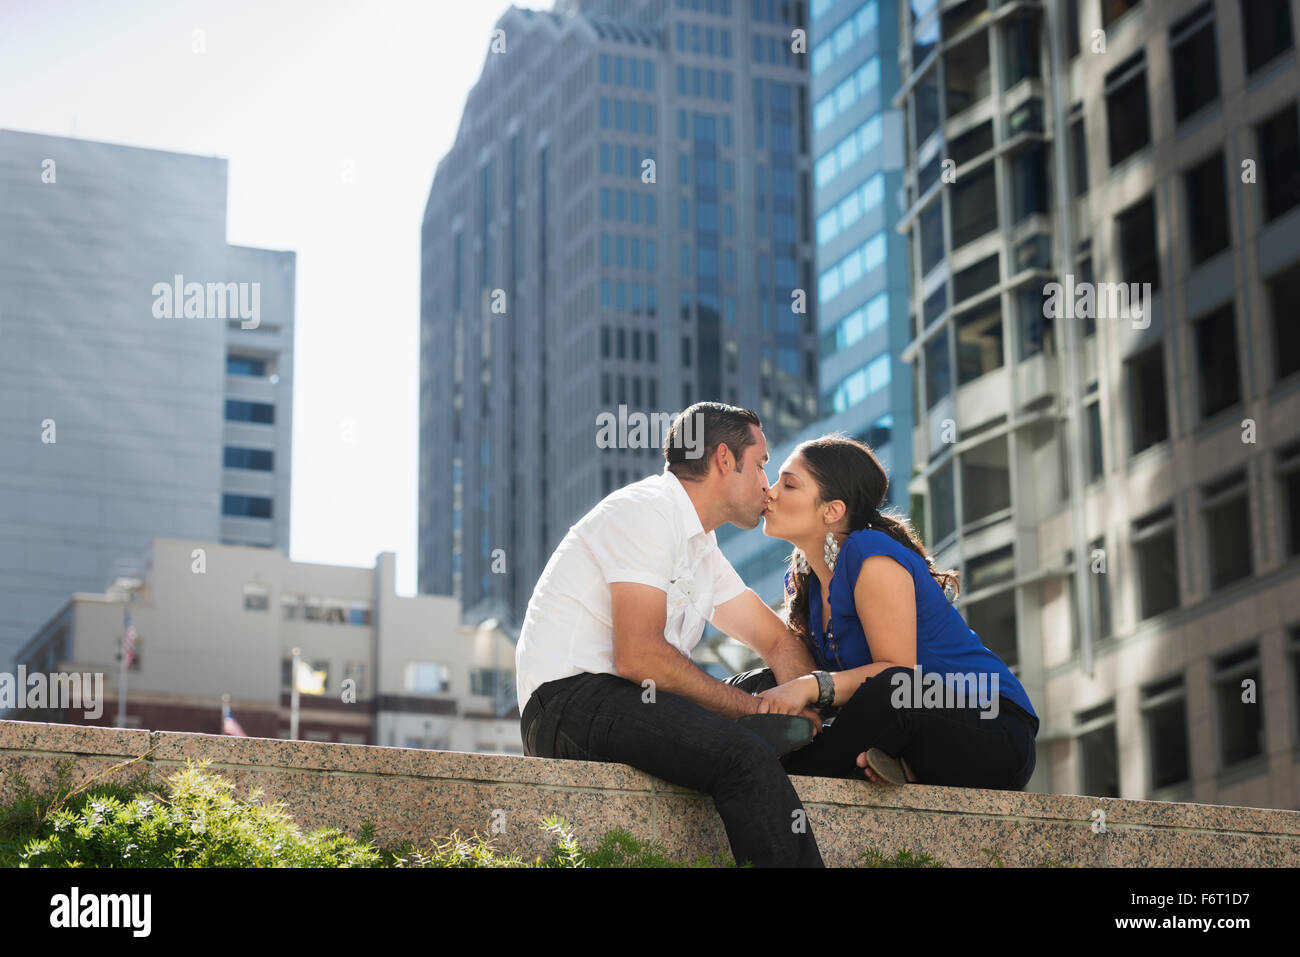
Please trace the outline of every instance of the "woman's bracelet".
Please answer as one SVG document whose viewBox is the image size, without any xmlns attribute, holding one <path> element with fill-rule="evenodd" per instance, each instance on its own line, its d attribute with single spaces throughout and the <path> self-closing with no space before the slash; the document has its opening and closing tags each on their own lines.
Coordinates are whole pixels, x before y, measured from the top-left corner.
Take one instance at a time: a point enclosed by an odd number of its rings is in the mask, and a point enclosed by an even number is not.
<svg viewBox="0 0 1300 957">
<path fill-rule="evenodd" d="M 816 705 L 819 709 L 833 705 L 835 694 L 834 680 L 830 673 L 821 670 L 811 672 L 818 682 L 818 699 Z"/>
</svg>

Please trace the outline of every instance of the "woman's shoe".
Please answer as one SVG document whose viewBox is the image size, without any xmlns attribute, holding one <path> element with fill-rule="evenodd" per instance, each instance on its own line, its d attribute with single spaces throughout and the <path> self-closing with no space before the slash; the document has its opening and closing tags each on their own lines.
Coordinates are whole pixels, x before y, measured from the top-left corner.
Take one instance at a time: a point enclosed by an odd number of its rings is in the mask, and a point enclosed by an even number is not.
<svg viewBox="0 0 1300 957">
<path fill-rule="evenodd" d="M 917 782 L 917 777 L 905 758 L 895 758 L 878 748 L 871 748 L 866 752 L 868 765 L 878 775 L 890 783 L 896 785 L 900 785 Z"/>
</svg>

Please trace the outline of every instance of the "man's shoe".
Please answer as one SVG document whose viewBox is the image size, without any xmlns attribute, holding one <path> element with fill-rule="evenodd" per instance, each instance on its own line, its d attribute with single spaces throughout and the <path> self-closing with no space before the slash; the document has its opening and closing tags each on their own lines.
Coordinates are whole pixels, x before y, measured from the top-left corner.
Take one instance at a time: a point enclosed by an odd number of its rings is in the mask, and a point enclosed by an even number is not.
<svg viewBox="0 0 1300 957">
<path fill-rule="evenodd" d="M 816 733 L 812 719 L 801 715 L 787 715 L 772 713 L 758 713 L 741 716 L 737 720 L 742 726 L 752 731 L 765 741 L 776 753 L 778 757 L 805 746 L 812 741 Z"/>
<path fill-rule="evenodd" d="M 872 748 L 867 751 L 867 763 L 873 771 L 891 784 L 900 785 L 907 783 L 915 783 L 918 779 L 909 764 L 902 758 L 895 758 L 878 748 Z"/>
</svg>

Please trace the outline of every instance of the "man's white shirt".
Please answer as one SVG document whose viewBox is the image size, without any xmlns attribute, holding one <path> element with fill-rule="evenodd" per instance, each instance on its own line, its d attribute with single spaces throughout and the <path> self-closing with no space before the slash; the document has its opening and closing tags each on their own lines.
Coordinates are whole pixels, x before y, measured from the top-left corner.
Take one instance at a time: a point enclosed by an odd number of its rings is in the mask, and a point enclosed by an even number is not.
<svg viewBox="0 0 1300 957">
<path fill-rule="evenodd" d="M 666 470 L 609 494 L 570 529 L 547 563 L 535 587 L 527 609 L 516 650 L 516 681 L 521 712 L 535 689 L 545 682 L 586 672 L 615 674 L 610 589 L 611 582 L 632 582 L 652 586 L 666 592 L 667 617 L 663 638 L 689 657 L 715 607 L 741 594 L 746 586 L 717 546 L 715 532 L 704 532 L 694 506 L 676 475 Z"/>
</svg>

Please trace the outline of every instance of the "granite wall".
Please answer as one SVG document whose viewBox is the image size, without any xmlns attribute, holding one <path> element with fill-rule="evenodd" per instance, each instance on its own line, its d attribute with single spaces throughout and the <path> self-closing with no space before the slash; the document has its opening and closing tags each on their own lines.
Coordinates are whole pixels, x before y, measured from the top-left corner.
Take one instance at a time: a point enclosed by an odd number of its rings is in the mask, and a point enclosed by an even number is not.
<svg viewBox="0 0 1300 957">
<path fill-rule="evenodd" d="M 37 788 L 51 784 L 60 761 L 72 759 L 72 784 L 139 758 L 105 777 L 126 781 L 146 766 L 159 779 L 184 766 L 186 759 L 210 759 L 210 767 L 235 783 L 239 797 L 257 786 L 267 801 L 281 801 L 304 828 L 335 826 L 354 835 L 365 819 L 373 822 L 377 842 L 446 837 L 451 832 L 491 834 L 494 819 L 505 824 L 497 846 L 531 857 L 545 852 L 552 839 L 537 826 L 543 817 L 556 813 L 568 821 L 581 842 L 593 844 L 614 827 L 659 842 L 678 858 L 725 854 L 729 845 L 710 799 L 622 765 L 507 756 L 9 721 L 0 721 L 0 804 L 10 799 L 15 785 L 11 772 L 19 771 Z M 1033 866 L 1056 863 L 1080 866 L 1300 866 L 1300 812 L 912 785 L 896 787 L 839 779 L 794 777 L 827 865 L 852 866 L 868 847 L 892 855 L 903 848 L 926 853 L 950 866 Z"/>
</svg>

